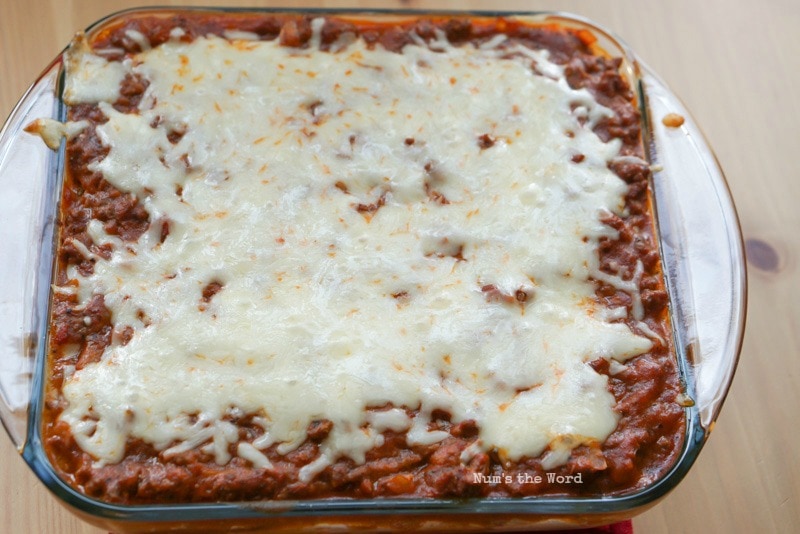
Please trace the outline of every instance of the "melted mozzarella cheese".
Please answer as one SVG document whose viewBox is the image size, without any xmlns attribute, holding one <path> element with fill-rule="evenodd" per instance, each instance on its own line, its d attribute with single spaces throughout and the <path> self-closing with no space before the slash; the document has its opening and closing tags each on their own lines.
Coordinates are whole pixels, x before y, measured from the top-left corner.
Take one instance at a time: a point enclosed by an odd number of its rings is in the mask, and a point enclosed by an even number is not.
<svg viewBox="0 0 800 534">
<path fill-rule="evenodd" d="M 109 154 L 92 167 L 119 189 L 138 197 L 151 217 L 151 230 L 127 247 L 95 221 L 88 228 L 94 240 L 116 245 L 110 260 L 98 258 L 91 277 L 74 272 L 82 302 L 102 293 L 116 325 L 134 328 L 130 342 L 108 346 L 101 360 L 73 373 L 62 388 L 69 405 L 59 417 L 69 424 L 79 445 L 102 463 L 120 461 L 127 438 L 141 438 L 169 456 L 199 447 L 225 464 L 232 451 L 261 468 L 272 465 L 262 451 L 275 444 L 283 455 L 303 443 L 310 422 L 328 418 L 334 427 L 320 447 L 320 456 L 299 473 L 307 481 L 341 456 L 363 463 L 366 451 L 382 443 L 382 430 L 408 431 L 409 443 L 436 443 L 449 435 L 427 427 L 433 410 L 448 410 L 454 423 L 473 418 L 480 427 L 479 447 L 516 459 L 548 452 L 548 465 L 563 463 L 578 444 L 604 441 L 619 419 L 606 380 L 586 363 L 599 357 L 622 361 L 651 349 L 652 342 L 631 332 L 624 324 L 609 322 L 595 300 L 591 274 L 598 272 L 597 240 L 611 231 L 599 221 L 600 213 L 621 211 L 626 185 L 608 169 L 608 162 L 619 154 L 619 141 L 603 143 L 581 119 L 609 114 L 587 91 L 569 89 L 561 67 L 548 61 L 546 52 L 501 45 L 499 38 L 482 47 L 451 47 L 441 35 L 432 45 L 419 41 L 395 54 L 356 40 L 335 53 L 281 47 L 278 43 L 205 37 L 188 44 L 174 40 L 140 53 L 123 68 L 86 53 L 71 85 L 73 102 L 104 101 L 119 85 L 118 69 L 126 68 L 149 83 L 138 113 L 123 115 L 104 102 L 99 105 L 109 121 L 96 129 Z M 241 443 L 230 415 L 250 413 L 265 433 L 251 443 Z M 213 281 L 222 289 L 204 301 L 203 289 Z M 83 84 L 98 68 L 110 75 Z M 569 161 L 575 152 L 587 156 L 579 166 Z M 170 130 L 184 133 L 176 143 L 169 142 Z M 160 243 L 163 222 L 169 224 L 169 236 Z"/>
<path fill-rule="evenodd" d="M 65 102 L 71 105 L 85 103 L 95 103 L 100 101 L 113 102 L 119 97 L 120 84 L 130 71 L 130 62 L 111 62 L 102 57 L 91 53 L 84 34 L 79 34 L 66 54 L 65 61 L 66 75 L 63 96 Z"/>
</svg>

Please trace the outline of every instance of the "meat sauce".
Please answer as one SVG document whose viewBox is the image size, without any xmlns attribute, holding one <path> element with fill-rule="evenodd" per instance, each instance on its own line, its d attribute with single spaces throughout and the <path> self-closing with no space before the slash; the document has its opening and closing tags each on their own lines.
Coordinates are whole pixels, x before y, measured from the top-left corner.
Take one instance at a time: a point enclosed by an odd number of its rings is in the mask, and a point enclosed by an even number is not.
<svg viewBox="0 0 800 534">
<path fill-rule="evenodd" d="M 461 497 L 592 496 L 624 493 L 645 486 L 662 476 L 677 459 L 684 437 L 684 411 L 677 401 L 680 385 L 671 342 L 666 293 L 656 244 L 648 186 L 650 171 L 643 159 L 639 114 L 631 89 L 619 73 L 620 61 L 592 53 L 593 36 L 552 26 L 527 26 L 516 21 L 436 18 L 400 23 L 357 22 L 328 18 L 321 32 L 321 49 L 326 49 L 348 31 L 359 35 L 369 44 L 400 53 L 413 31 L 426 40 L 434 39 L 435 29 L 443 30 L 451 44 L 481 43 L 502 32 L 510 41 L 550 51 L 552 61 L 565 66 L 567 80 L 573 88 L 587 88 L 601 104 L 613 110 L 615 115 L 598 123 L 594 130 L 602 140 L 621 139 L 623 157 L 609 167 L 628 184 L 625 218 L 611 215 L 602 221 L 617 230 L 619 239 L 602 238 L 599 248 L 601 271 L 631 280 L 638 261 L 644 267 L 639 286 L 646 328 L 665 341 L 655 341 L 651 351 L 629 361 L 623 370 L 613 373 L 606 359 L 590 362 L 595 371 L 606 375 L 620 418 L 616 430 L 601 444 L 575 448 L 566 464 L 545 471 L 541 457 L 510 461 L 497 451 L 479 452 L 464 464 L 461 453 L 477 439 L 479 430 L 474 421 L 451 422 L 448 412 L 434 412 L 430 429 L 447 431 L 451 437 L 430 445 L 408 445 L 404 432 L 384 431 L 384 444 L 368 452 L 362 465 L 341 458 L 309 482 L 301 482 L 297 472 L 319 455 L 319 444 L 333 428 L 330 420 L 314 421 L 307 429 L 307 440 L 291 453 L 279 454 L 275 445 L 263 451 L 274 467 L 260 470 L 236 454 L 227 465 L 218 465 L 208 454 L 195 450 L 165 458 L 149 444 L 131 439 L 122 462 L 101 467 L 75 443 L 68 425 L 57 418 L 64 406 L 60 393 L 65 371 L 97 362 L 113 338 L 124 345 L 132 335 L 130 327 L 118 329 L 100 294 L 79 309 L 77 299 L 66 291 L 54 292 L 50 333 L 50 359 L 43 434 L 48 455 L 60 475 L 81 492 L 106 501 L 126 504 L 281 499 L 404 497 L 457 498 Z M 90 219 L 99 219 L 107 233 L 118 236 L 125 242 L 135 242 L 151 224 L 162 224 L 162 239 L 169 235 L 168 223 L 150 221 L 138 198 L 116 189 L 89 166 L 107 154 L 94 129 L 107 120 L 97 106 L 82 104 L 69 108 L 70 121 L 86 120 L 90 125 L 68 142 L 55 286 L 70 286 L 66 267 L 74 265 L 83 276 L 91 274 L 96 257 L 109 258 L 111 245 L 95 245 L 86 230 Z M 253 33 L 263 40 L 277 39 L 285 47 L 307 47 L 311 34 L 310 17 L 277 15 L 217 15 L 198 13 L 168 17 L 137 17 L 103 30 L 92 39 L 93 49 L 106 49 L 105 57 L 115 61 L 140 51 L 140 45 L 126 37 L 126 30 L 138 30 L 154 47 L 168 40 L 172 28 L 183 28 L 182 41 L 235 29 Z M 622 320 L 637 334 L 646 335 L 632 315 L 632 296 L 610 285 L 596 280 L 596 300 L 611 308 L 627 306 L 628 316 Z M 135 113 L 147 83 L 128 75 L 114 106 L 118 111 Z M 229 419 L 238 426 L 241 439 L 252 440 L 264 431 L 246 413 Z M 201 306 L 225 288 L 215 281 L 204 290 Z M 477 139 L 481 148 L 492 147 L 491 137 Z M 575 153 L 571 164 L 580 165 L 585 156 Z M 525 293 L 506 297 L 524 303 Z M 483 288 L 490 299 L 497 288 Z M 578 483 L 561 475 L 579 475 Z M 169 138 L 180 139 L 181 131 Z"/>
</svg>

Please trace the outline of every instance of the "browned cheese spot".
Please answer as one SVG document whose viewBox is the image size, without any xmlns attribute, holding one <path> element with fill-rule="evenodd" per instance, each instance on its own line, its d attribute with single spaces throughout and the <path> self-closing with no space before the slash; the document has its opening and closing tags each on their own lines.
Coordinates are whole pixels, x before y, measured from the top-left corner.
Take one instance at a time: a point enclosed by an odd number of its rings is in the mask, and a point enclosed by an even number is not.
<svg viewBox="0 0 800 534">
<path fill-rule="evenodd" d="M 666 126 L 672 128 L 678 128 L 683 125 L 685 120 L 683 116 L 675 113 L 669 113 L 662 118 L 662 123 Z"/>
<path fill-rule="evenodd" d="M 494 138 L 488 134 L 484 134 L 478 137 L 478 145 L 481 150 L 485 150 L 494 146 L 495 142 L 495 138 Z"/>
</svg>

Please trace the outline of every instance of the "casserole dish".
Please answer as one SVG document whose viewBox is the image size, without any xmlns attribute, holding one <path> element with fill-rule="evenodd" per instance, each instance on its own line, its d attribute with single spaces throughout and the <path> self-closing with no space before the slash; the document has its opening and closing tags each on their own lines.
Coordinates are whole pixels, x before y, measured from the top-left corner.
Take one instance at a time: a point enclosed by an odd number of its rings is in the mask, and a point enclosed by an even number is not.
<svg viewBox="0 0 800 534">
<path fill-rule="evenodd" d="M 256 505 L 178 505 L 118 506 L 82 498 L 54 478 L 36 445 L 40 445 L 41 405 L 44 392 L 43 358 L 39 357 L 40 373 L 34 378 L 34 392 L 27 438 L 23 452 L 39 475 L 56 484 L 50 488 L 67 496 L 67 502 L 76 505 L 76 498 L 100 516 L 122 514 L 129 521 L 145 521 L 163 516 L 166 511 L 176 522 L 189 517 L 211 521 L 222 519 L 239 521 L 243 524 L 258 523 L 249 519 L 256 509 L 263 512 L 273 509 L 269 524 L 277 526 L 279 517 L 289 521 L 307 521 L 306 515 L 326 514 L 325 524 L 332 526 L 335 521 L 357 521 L 349 517 L 350 513 L 378 513 L 386 515 L 405 515 L 405 520 L 395 522 L 400 529 L 415 524 L 441 527 L 447 524 L 448 518 L 458 521 L 460 529 L 467 525 L 465 517 L 451 518 L 448 512 L 457 510 L 476 520 L 475 526 L 488 519 L 482 513 L 491 513 L 490 522 L 512 528 L 527 523 L 550 526 L 543 522 L 552 515 L 567 514 L 560 520 L 574 525 L 615 519 L 614 513 L 639 507 L 652 502 L 669 486 L 668 481 L 676 481 L 688 466 L 699 448 L 692 445 L 702 442 L 706 433 L 704 425 L 709 425 L 717 413 L 720 396 L 731 376 L 741 328 L 740 308 L 733 307 L 729 310 L 715 310 L 714 320 L 725 315 L 733 320 L 725 327 L 727 345 L 723 346 L 728 359 L 705 359 L 705 353 L 695 348 L 694 359 L 692 365 L 686 358 L 680 359 L 684 379 L 687 384 L 686 396 L 695 400 L 695 405 L 686 409 L 686 437 L 679 461 L 666 476 L 641 491 L 619 496 L 598 495 L 566 498 L 549 497 L 540 499 L 480 499 L 468 501 L 427 500 L 423 499 L 350 501 L 260 502 Z M 694 256 L 682 248 L 695 239 L 680 233 L 685 231 L 681 225 L 692 216 L 667 210 L 665 214 L 662 198 L 668 198 L 668 193 L 660 190 L 659 176 L 666 176 L 657 172 L 654 187 L 660 226 L 660 238 L 666 277 L 672 300 L 672 320 L 675 330 L 674 335 L 679 353 L 694 347 L 694 343 L 685 343 L 686 336 L 697 336 L 702 339 L 709 334 L 702 323 L 693 322 L 687 327 L 685 323 L 687 317 L 697 322 L 697 303 L 705 300 L 704 287 L 696 292 L 686 283 L 696 279 L 687 276 L 687 270 L 693 274 L 696 267 L 688 268 Z M 729 203 L 722 201 L 720 225 L 731 244 L 731 286 L 732 300 L 726 304 L 743 300 L 743 284 L 741 276 L 741 258 L 737 232 Z M 646 95 L 650 100 L 651 109 L 645 109 L 643 115 L 661 109 L 652 107 L 659 97 L 670 112 L 682 111 L 665 90 L 659 93 L 659 84 L 652 82 L 654 89 Z M 37 292 L 39 309 L 33 314 L 41 333 L 48 332 L 40 314 L 46 306 L 49 283 L 43 284 L 40 280 L 33 284 Z M 703 145 L 688 125 L 676 144 L 702 152 Z M 646 134 L 654 146 L 659 147 L 664 138 L 657 137 L 656 132 L 665 130 L 655 120 L 644 123 Z M 712 379 L 709 390 L 703 386 L 709 382 L 708 376 L 698 371 L 712 369 L 717 364 L 723 370 L 714 378 L 723 381 L 722 391 Z M 53 251 L 44 246 L 43 257 L 38 257 L 38 268 L 49 273 Z M 637 87 L 636 62 L 629 56 L 624 68 L 630 77 L 631 86 Z M 664 168 L 669 169 L 667 159 L 659 159 L 670 153 L 670 147 L 650 155 L 656 165 L 663 161 Z M 707 169 L 706 163 L 700 163 L 705 171 L 710 172 L 711 187 L 720 188 L 720 175 Z M 13 130 L 16 118 L 17 126 L 34 116 L 17 113 L 7 127 Z M 56 173 L 48 178 L 57 182 L 60 175 L 59 160 L 55 160 Z M 682 308 L 686 293 L 694 296 L 690 307 Z M 721 347 L 711 340 L 703 343 L 708 350 Z M 41 81 L 33 90 L 47 91 Z M 560 25 L 581 24 L 560 19 Z M 624 48 L 616 51 L 611 54 L 624 56 Z M 129 523 L 126 527 L 147 527 L 136 523 Z M 639 103 L 646 102 L 645 94 L 639 94 Z M 682 158 L 680 163 L 685 166 L 692 158 Z M 49 189 L 49 194 L 57 194 L 59 188 Z M 45 228 L 43 233 L 52 235 L 52 228 Z M 678 296 L 675 290 L 682 287 L 683 296 Z M 705 209 L 699 211 L 705 216 L 710 212 Z M 602 38 L 603 34 L 598 30 L 593 32 Z M 609 49 L 611 44 L 602 43 L 604 48 Z M 717 334 L 721 331 L 715 326 L 712 330 Z M 675 181 L 670 173 L 669 185 Z M 603 513 L 591 515 L 592 510 Z M 43 216 L 42 221 L 48 221 L 48 216 Z M 168 526 L 164 522 L 158 528 Z M 708 251 L 703 242 L 703 251 Z M 13 144 L 20 141 L 13 138 Z M 551 16 L 550 21 L 558 20 Z"/>
</svg>

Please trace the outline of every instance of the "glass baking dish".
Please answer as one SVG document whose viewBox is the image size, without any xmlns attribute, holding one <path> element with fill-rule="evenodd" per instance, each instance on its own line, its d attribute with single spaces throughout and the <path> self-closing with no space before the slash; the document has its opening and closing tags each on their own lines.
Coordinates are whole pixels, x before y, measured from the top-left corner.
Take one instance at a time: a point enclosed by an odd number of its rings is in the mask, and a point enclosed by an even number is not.
<svg viewBox="0 0 800 534">
<path fill-rule="evenodd" d="M 40 433 L 55 228 L 66 149 L 53 151 L 22 129 L 34 119 L 44 117 L 64 120 L 62 56 L 55 59 L 21 99 L 0 133 L 0 183 L 5 193 L 0 199 L 0 243 L 5 255 L 0 267 L 0 344 L 3 348 L 0 370 L 0 415 L 10 437 L 32 470 L 70 510 L 95 525 L 121 532 L 149 532 L 200 528 L 204 531 L 296 530 L 303 527 L 325 530 L 337 528 L 403 530 L 411 529 L 476 531 L 497 530 L 534 530 L 592 526 L 627 519 L 647 509 L 674 488 L 693 464 L 713 426 L 731 382 L 741 348 L 746 306 L 746 276 L 741 234 L 735 209 L 720 167 L 700 131 L 676 96 L 625 44 L 604 29 L 578 16 L 556 13 L 454 13 L 306 10 L 294 13 L 349 16 L 365 21 L 433 16 L 464 17 L 503 17 L 531 24 L 551 23 L 592 32 L 601 49 L 624 60 L 621 69 L 635 91 L 642 114 L 644 143 L 653 171 L 652 186 L 664 273 L 670 298 L 671 321 L 685 399 L 686 420 L 685 439 L 678 461 L 664 477 L 649 486 L 630 494 L 584 498 L 551 497 L 459 500 L 409 499 L 278 501 L 175 505 L 122 506 L 100 502 L 78 493 L 58 477 L 43 450 Z M 89 35 L 124 17 L 176 13 L 172 10 L 141 9 L 112 14 L 86 29 Z M 665 126 L 661 119 L 671 112 L 686 118 L 679 128 Z"/>
</svg>

